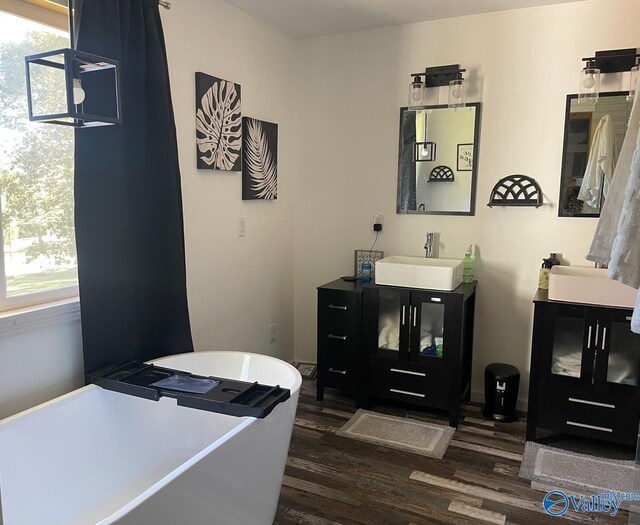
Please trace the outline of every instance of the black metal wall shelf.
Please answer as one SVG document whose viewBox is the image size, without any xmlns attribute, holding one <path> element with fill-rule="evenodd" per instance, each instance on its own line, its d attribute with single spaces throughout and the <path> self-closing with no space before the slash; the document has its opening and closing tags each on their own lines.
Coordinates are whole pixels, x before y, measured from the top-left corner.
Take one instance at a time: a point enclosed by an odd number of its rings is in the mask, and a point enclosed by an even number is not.
<svg viewBox="0 0 640 525">
<path fill-rule="evenodd" d="M 490 207 L 499 206 L 540 207 L 543 203 L 543 196 L 541 188 L 535 179 L 522 174 L 513 174 L 499 180 L 492 190 L 488 206 Z"/>
<path fill-rule="evenodd" d="M 436 166 L 431 172 L 429 177 L 428 182 L 454 182 L 455 178 L 453 170 L 447 166 Z"/>
</svg>

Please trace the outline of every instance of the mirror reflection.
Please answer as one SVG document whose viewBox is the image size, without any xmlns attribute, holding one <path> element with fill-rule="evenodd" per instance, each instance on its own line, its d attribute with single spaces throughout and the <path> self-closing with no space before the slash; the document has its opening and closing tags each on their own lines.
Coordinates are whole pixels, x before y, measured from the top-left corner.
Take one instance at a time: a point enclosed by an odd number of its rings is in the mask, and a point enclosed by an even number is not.
<svg viewBox="0 0 640 525">
<path fill-rule="evenodd" d="M 476 103 L 459 108 L 449 108 L 445 106 L 433 106 L 401 108 L 397 213 L 426 214 L 474 215 L 475 206 L 476 166 L 475 156 L 478 143 L 480 104 Z"/>
<path fill-rule="evenodd" d="M 568 95 L 567 100 L 560 194 L 559 217 L 598 217 L 602 206 L 606 198 L 627 128 L 632 106 L 627 92 L 601 93 L 595 103 L 578 102 L 578 95 Z"/>
</svg>

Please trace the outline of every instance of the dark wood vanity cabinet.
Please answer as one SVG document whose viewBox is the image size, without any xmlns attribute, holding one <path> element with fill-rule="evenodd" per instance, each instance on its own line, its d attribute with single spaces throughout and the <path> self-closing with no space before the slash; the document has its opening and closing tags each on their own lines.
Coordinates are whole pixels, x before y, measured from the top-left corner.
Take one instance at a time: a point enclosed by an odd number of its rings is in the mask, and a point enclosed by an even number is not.
<svg viewBox="0 0 640 525">
<path fill-rule="evenodd" d="M 317 399 L 322 401 L 326 387 L 339 389 L 353 395 L 362 394 L 361 386 L 363 369 L 360 364 L 362 360 L 362 289 L 360 281 L 349 282 L 339 279 L 318 288 L 317 335 Z"/>
<path fill-rule="evenodd" d="M 452 292 L 423 290 L 347 282 L 340 279 L 318 288 L 318 367 L 317 398 L 322 401 L 325 387 L 338 388 L 355 396 L 357 407 L 367 407 L 371 397 L 394 400 L 448 411 L 451 425 L 457 426 L 460 402 L 470 398 L 475 294 L 476 283 L 464 283 Z"/>
<path fill-rule="evenodd" d="M 450 425 L 457 426 L 460 400 L 468 400 L 470 395 L 475 289 L 475 283 L 464 283 L 451 292 L 412 289 L 373 285 L 364 287 L 364 332 L 363 339 L 367 357 L 367 393 L 372 397 L 395 400 L 449 411 Z"/>
<path fill-rule="evenodd" d="M 551 432 L 575 435 L 635 446 L 640 416 L 640 336 L 630 331 L 631 310 L 549 301 L 547 292 L 540 289 L 535 299 L 534 326 L 531 361 L 527 431 L 527 440 L 535 440 Z"/>
</svg>

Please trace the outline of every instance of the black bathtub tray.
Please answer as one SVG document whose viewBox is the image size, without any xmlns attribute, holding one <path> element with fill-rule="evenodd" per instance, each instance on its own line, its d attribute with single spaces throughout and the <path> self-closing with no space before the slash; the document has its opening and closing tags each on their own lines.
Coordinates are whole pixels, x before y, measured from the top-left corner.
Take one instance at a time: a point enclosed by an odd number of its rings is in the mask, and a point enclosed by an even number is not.
<svg viewBox="0 0 640 525">
<path fill-rule="evenodd" d="M 105 389 L 157 401 L 162 397 L 175 398 L 180 406 L 241 417 L 246 416 L 264 418 L 279 404 L 290 398 L 290 390 L 277 386 L 271 386 L 223 378 L 200 376 L 178 370 L 133 361 L 110 366 L 94 373 L 87 374 L 87 382 L 95 384 Z"/>
</svg>

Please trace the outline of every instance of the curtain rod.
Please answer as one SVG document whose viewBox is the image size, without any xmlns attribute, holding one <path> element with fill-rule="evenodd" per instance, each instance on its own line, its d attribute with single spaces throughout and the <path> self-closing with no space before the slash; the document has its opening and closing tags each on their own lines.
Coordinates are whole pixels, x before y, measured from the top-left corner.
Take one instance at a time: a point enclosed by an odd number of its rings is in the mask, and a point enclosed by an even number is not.
<svg viewBox="0 0 640 525">
<path fill-rule="evenodd" d="M 164 8 L 168 10 L 171 9 L 171 4 L 169 1 L 165 0 L 159 0 L 159 5 Z"/>
</svg>

